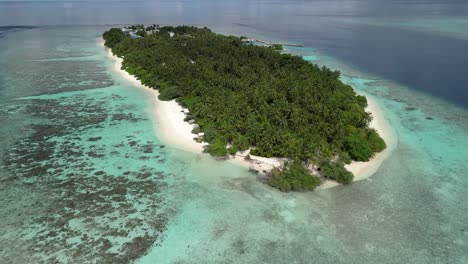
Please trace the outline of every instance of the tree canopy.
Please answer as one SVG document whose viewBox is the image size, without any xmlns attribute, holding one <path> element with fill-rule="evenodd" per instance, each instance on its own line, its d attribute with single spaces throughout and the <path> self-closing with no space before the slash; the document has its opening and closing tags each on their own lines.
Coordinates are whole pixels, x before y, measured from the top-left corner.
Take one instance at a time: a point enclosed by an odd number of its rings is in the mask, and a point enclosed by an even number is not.
<svg viewBox="0 0 468 264">
<path fill-rule="evenodd" d="M 209 145 L 206 151 L 216 156 L 222 156 L 251 148 L 250 154 L 267 157 L 284 157 L 307 164 L 311 162 L 317 164 L 322 160 L 337 161 L 335 165 L 342 168 L 342 162 L 348 163 L 352 160 L 367 161 L 376 153 L 384 149 L 386 145 L 375 130 L 368 128 L 372 116 L 364 110 L 368 103 L 365 97 L 356 94 L 352 88 L 339 80 L 340 73 L 305 61 L 300 57 L 278 52 L 279 46 L 265 47 L 243 44 L 239 37 L 216 34 L 209 29 L 186 26 L 167 27 L 137 25 L 133 27 L 143 37 L 134 39 L 120 29 L 114 28 L 104 33 L 105 44 L 117 55 L 124 58 L 123 68 L 138 78 L 144 84 L 160 91 L 160 99 L 165 100 L 175 99 L 189 109 L 192 116 L 205 134 L 204 139 Z M 297 168 L 298 162 L 284 170 L 285 179 L 298 178 L 304 172 Z M 307 186 L 314 186 L 314 182 L 298 181 L 294 184 L 289 180 L 291 189 L 304 189 L 297 186 L 297 182 L 307 182 Z M 349 183 L 349 175 L 341 172 L 339 179 Z M 327 169 L 327 174 L 338 171 L 334 166 Z"/>
</svg>

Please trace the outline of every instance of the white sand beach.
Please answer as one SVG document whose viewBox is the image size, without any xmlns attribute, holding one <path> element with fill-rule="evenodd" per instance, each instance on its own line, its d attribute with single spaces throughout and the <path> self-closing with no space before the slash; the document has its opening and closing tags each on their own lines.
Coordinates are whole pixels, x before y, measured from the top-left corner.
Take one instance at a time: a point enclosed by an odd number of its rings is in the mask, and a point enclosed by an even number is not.
<svg viewBox="0 0 468 264">
<path fill-rule="evenodd" d="M 345 167 L 355 175 L 354 181 L 358 181 L 366 178 L 370 176 L 375 173 L 381 164 L 391 153 L 395 149 L 397 142 L 397 138 L 395 130 L 391 126 L 388 120 L 386 119 L 378 105 L 371 96 L 367 96 L 368 106 L 366 110 L 371 113 L 373 118 L 370 124 L 370 127 L 376 129 L 381 137 L 383 138 L 387 146 L 382 152 L 376 154 L 374 158 L 368 162 L 357 162 L 355 161 Z"/>
<path fill-rule="evenodd" d="M 197 153 L 201 153 L 203 151 L 203 147 L 207 143 L 199 143 L 193 140 L 196 136 L 190 132 L 195 126 L 184 121 L 185 115 L 183 112 L 183 108 L 174 100 L 170 101 L 162 101 L 158 99 L 159 93 L 158 91 L 143 85 L 136 77 L 121 69 L 122 65 L 123 59 L 114 55 L 110 49 L 106 48 L 108 56 L 112 59 L 114 63 L 113 66 L 114 70 L 119 73 L 121 77 L 136 87 L 143 90 L 147 95 L 153 107 L 150 111 L 158 125 L 158 130 L 156 132 L 163 141 L 172 146 L 180 149 Z M 104 46 L 104 42 L 102 42 L 102 46 Z"/>
<path fill-rule="evenodd" d="M 112 58 L 114 70 L 124 79 L 136 87 L 143 90 L 147 94 L 153 108 L 150 111 L 155 120 L 158 124 L 156 133 L 163 141 L 172 146 L 179 149 L 196 153 L 202 153 L 205 145 L 208 145 L 205 142 L 201 143 L 194 141 L 195 136 L 191 132 L 195 126 L 184 121 L 185 115 L 182 108 L 175 100 L 169 101 L 163 101 L 158 99 L 159 93 L 157 90 L 151 89 L 141 83 L 136 77 L 121 69 L 122 65 L 123 59 L 114 55 L 110 49 L 104 46 L 104 42 L 102 40 L 101 45 L 106 48 L 108 57 Z M 249 151 L 239 153 L 235 156 L 231 156 L 228 160 L 240 165 L 260 171 L 268 171 L 281 165 L 282 159 L 276 158 L 269 158 L 259 157 L 251 155 L 251 158 L 248 162 L 245 158 Z"/>
<path fill-rule="evenodd" d="M 374 174 L 378 169 L 384 160 L 388 157 L 396 147 L 397 143 L 397 136 L 395 131 L 390 124 L 381 111 L 381 109 L 372 97 L 366 96 L 368 104 L 366 111 L 371 113 L 373 118 L 370 124 L 370 127 L 376 130 L 385 142 L 387 147 L 381 152 L 377 153 L 369 162 L 362 162 L 354 161 L 350 164 L 345 165 L 346 169 L 354 174 L 354 181 L 358 181 L 366 179 Z M 329 180 L 325 180 L 318 189 L 324 189 L 333 187 L 339 185 L 337 182 Z"/>
<path fill-rule="evenodd" d="M 185 115 L 182 108 L 175 100 L 169 101 L 162 101 L 158 99 L 159 92 L 143 85 L 138 79 L 121 69 L 123 59 L 113 55 L 110 49 L 106 48 L 108 56 L 114 61 L 114 70 L 119 73 L 122 77 L 136 87 L 143 90 L 147 93 L 153 107 L 150 111 L 158 124 L 156 134 L 165 142 L 176 148 L 196 153 L 202 153 L 206 143 L 199 143 L 193 140 L 197 136 L 191 133 L 194 126 L 184 121 Z M 396 135 L 394 131 L 376 103 L 372 98 L 367 97 L 368 101 L 368 106 L 366 110 L 372 114 L 373 119 L 370 125 L 372 128 L 376 129 L 388 146 L 385 150 L 377 154 L 373 159 L 368 162 L 353 162 L 345 167 L 355 175 L 354 181 L 364 180 L 374 174 L 382 163 L 390 154 L 396 145 Z M 275 167 L 279 167 L 285 159 L 275 158 L 267 158 L 250 155 L 251 160 L 244 160 L 249 151 L 244 151 L 234 156 L 230 156 L 228 160 L 255 170 L 261 172 L 270 170 Z M 318 189 L 324 189 L 339 185 L 340 184 L 326 179 Z M 104 48 L 104 41 L 100 43 Z"/>
</svg>

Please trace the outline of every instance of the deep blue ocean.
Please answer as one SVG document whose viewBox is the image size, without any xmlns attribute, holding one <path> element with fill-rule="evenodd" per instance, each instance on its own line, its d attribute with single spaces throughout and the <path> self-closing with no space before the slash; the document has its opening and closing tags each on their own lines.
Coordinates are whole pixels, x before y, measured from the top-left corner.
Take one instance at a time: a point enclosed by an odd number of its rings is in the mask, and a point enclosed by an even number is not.
<svg viewBox="0 0 468 264">
<path fill-rule="evenodd" d="M 468 164 L 468 1 L 436 0 L 401 1 L 392 0 L 270 1 L 241 0 L 237 1 L 187 0 L 183 1 L 0 1 L 0 263 L 403 263 L 468 263 Z M 187 153 L 164 143 L 158 136 L 158 122 L 151 114 L 151 105 L 146 95 L 118 75 L 100 42 L 102 33 L 111 27 L 137 23 L 169 25 L 189 24 L 209 27 L 219 33 L 249 36 L 267 40 L 305 45 L 300 48 L 288 48 L 290 52 L 312 62 L 342 71 L 342 81 L 352 85 L 359 93 L 373 97 L 398 135 L 397 147 L 371 178 L 349 185 L 306 193 L 282 193 L 261 183 L 244 168 L 227 162 L 217 161 L 204 154 Z"/>
<path fill-rule="evenodd" d="M 184 1 L 77 1 L 16 1 L 0 2 L 0 25 L 89 25 L 151 23 L 168 24 L 189 24 L 228 27 L 235 26 L 257 30 L 272 38 L 285 39 L 319 49 L 361 69 L 466 107 L 468 106 L 468 75 L 463 73 L 468 66 L 468 26 L 466 18 L 468 14 L 468 2 L 461 0 L 424 0 L 420 1 L 372 0 L 337 0 L 259 1 L 243 0 L 222 2 L 214 0 L 188 0 Z"/>
</svg>

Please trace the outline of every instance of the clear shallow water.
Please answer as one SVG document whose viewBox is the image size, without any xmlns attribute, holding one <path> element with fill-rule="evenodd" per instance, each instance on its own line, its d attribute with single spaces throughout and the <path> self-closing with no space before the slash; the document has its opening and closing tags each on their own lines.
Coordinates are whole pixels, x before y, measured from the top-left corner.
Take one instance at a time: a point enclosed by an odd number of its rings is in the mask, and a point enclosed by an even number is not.
<svg viewBox="0 0 468 264">
<path fill-rule="evenodd" d="M 104 263 L 126 263 L 142 254 L 141 250 L 153 244 L 164 228 L 169 216 L 173 211 L 171 203 L 161 194 L 169 187 L 165 177 L 178 170 L 169 168 L 178 162 L 154 135 L 152 123 L 145 111 L 145 96 L 116 78 L 111 71 L 103 49 L 97 45 L 97 36 L 103 28 L 70 28 L 63 29 L 45 28 L 21 31 L 9 35 L 0 44 L 7 47 L 2 57 L 2 75 L 1 133 L 2 137 L 0 198 L 2 202 L 0 232 L 1 242 L 0 263 L 68 263 L 82 263 L 93 260 Z"/>
<path fill-rule="evenodd" d="M 56 260 L 60 263 L 83 263 L 93 260 L 102 263 L 127 263 L 135 259 L 137 263 L 457 263 L 467 263 L 467 201 L 468 112 L 440 98 L 423 93 L 424 87 L 408 87 L 373 73 L 372 69 L 343 62 L 339 54 L 323 47 L 333 47 L 333 40 L 323 33 L 314 36 L 318 44 L 290 50 L 314 62 L 338 69 L 343 73 L 343 81 L 351 84 L 360 92 L 371 95 L 379 102 L 399 136 L 398 147 L 376 174 L 367 180 L 349 186 L 302 194 L 284 194 L 262 185 L 246 169 L 224 162 L 217 162 L 207 156 L 181 152 L 164 145 L 153 132 L 153 123 L 144 94 L 119 78 L 111 69 L 111 63 L 97 44 L 98 36 L 107 28 L 98 26 L 42 27 L 31 29 L 2 29 L 0 41 L 0 145 L 0 200 L 0 263 L 38 263 Z M 291 28 L 264 28 L 266 18 L 273 13 L 280 15 L 283 11 L 333 14 L 358 13 L 367 17 L 372 13 L 362 6 L 336 10 L 330 5 L 322 3 L 318 11 L 304 3 L 299 10 L 295 4 L 261 7 L 243 15 L 241 24 L 232 24 L 229 20 L 237 17 L 238 4 L 201 5 L 219 10 L 235 10 L 226 23 L 226 11 L 207 17 L 198 16 L 187 8 L 188 2 L 177 5 L 166 3 L 150 11 L 182 10 L 180 16 L 167 14 L 157 18 L 168 23 L 192 22 L 208 23 L 219 32 L 261 37 L 266 39 L 307 44 L 308 34 Z M 113 7 L 121 13 L 121 22 L 155 19 L 138 7 L 138 16 L 132 17 L 118 5 Z M 61 15 L 78 19 L 57 21 L 84 24 L 95 22 L 94 16 L 80 17 L 80 11 Z M 411 7 L 409 13 L 435 13 L 433 4 L 430 12 Z M 47 10 L 63 6 L 48 4 Z M 353 52 L 353 45 L 340 48 Z M 431 39 L 441 34 L 430 31 Z M 116 19 L 104 14 L 100 19 Z M 28 19 L 37 19 L 44 16 L 37 15 Z M 307 20 L 292 20 L 292 24 Z M 429 73 L 420 70 L 421 77 Z M 444 38 L 441 45 L 452 39 Z M 20 13 L 27 9 L 17 8 Z"/>
<path fill-rule="evenodd" d="M 212 165 L 198 164 L 190 170 L 195 171 L 202 166 L 208 166 L 212 169 L 204 172 L 190 196 L 183 204 L 182 210 L 170 224 L 164 241 L 136 263 L 139 263 L 267 263 L 466 263 L 466 205 L 458 202 L 467 199 L 466 191 L 468 168 L 465 163 L 468 155 L 464 147 L 468 144 L 466 111 L 429 96 L 365 74 L 311 49 L 295 49 L 294 53 L 304 52 L 316 62 L 318 57 L 326 58 L 317 62 L 333 67 L 339 67 L 343 72 L 342 80 L 352 85 L 360 92 L 374 97 L 382 107 L 399 136 L 398 147 L 376 174 L 367 180 L 349 186 L 303 194 L 285 194 L 276 192 L 246 176 L 240 177 L 238 171 L 227 173 Z"/>
</svg>

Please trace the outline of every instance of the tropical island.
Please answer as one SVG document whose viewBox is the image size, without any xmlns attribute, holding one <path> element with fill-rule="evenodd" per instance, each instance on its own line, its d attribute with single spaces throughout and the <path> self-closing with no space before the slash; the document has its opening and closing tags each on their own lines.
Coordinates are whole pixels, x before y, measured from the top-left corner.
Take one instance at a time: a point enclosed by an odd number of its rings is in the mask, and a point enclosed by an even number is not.
<svg viewBox="0 0 468 264">
<path fill-rule="evenodd" d="M 204 151 L 216 157 L 226 157 L 244 153 L 243 157 L 248 160 L 255 156 L 278 159 L 282 161 L 280 166 L 276 166 L 266 173 L 265 181 L 270 185 L 284 191 L 312 190 L 321 184 L 321 179 L 329 179 L 344 184 L 352 183 L 354 175 L 344 167 L 353 161 L 368 161 L 387 147 L 377 131 L 369 126 L 373 116 L 364 109 L 368 106 L 366 97 L 356 94 L 352 87 L 340 81 L 340 72 L 312 64 L 299 57 L 279 52 L 283 48 L 275 45 L 265 47 L 245 44 L 245 37 L 227 36 L 214 33 L 210 29 L 187 26 L 166 27 L 137 25 L 126 28 L 113 28 L 103 34 L 105 45 L 111 49 L 113 54 L 123 59 L 122 69 L 134 76 L 144 85 L 159 92 L 159 99 L 165 101 L 175 101 L 184 108 L 185 120 L 193 125 L 194 140 L 205 143 Z"/>
</svg>

